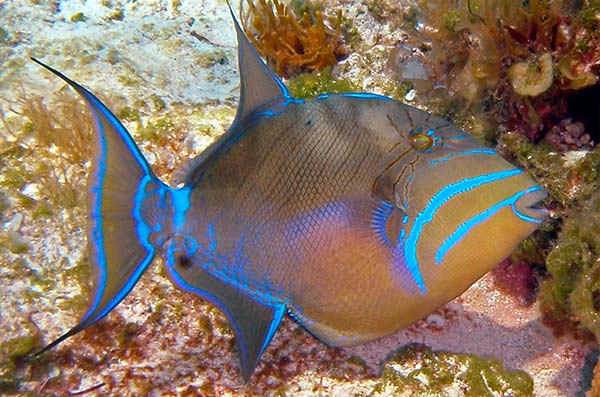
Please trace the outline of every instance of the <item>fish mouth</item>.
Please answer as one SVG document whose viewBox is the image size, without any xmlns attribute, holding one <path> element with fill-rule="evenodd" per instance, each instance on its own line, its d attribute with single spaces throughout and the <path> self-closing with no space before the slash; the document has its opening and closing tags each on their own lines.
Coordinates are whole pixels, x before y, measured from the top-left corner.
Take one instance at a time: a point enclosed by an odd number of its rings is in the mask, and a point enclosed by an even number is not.
<svg viewBox="0 0 600 397">
<path fill-rule="evenodd" d="M 548 210 L 540 205 L 540 202 L 547 197 L 547 192 L 542 189 L 541 187 L 536 185 L 526 190 L 522 196 L 516 201 L 514 207 L 515 211 L 519 217 L 529 222 L 540 223 L 548 217 Z"/>
</svg>

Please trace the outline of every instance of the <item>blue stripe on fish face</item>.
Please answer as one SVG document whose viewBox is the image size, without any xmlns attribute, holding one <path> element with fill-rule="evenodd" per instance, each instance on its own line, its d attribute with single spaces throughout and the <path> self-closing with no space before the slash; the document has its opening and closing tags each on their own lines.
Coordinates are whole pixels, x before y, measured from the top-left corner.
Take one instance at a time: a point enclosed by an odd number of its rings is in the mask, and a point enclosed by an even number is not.
<svg viewBox="0 0 600 397">
<path fill-rule="evenodd" d="M 471 150 L 453 153 L 436 159 L 430 160 L 430 165 L 434 166 L 434 165 L 445 162 L 453 158 L 461 156 L 470 155 L 480 155 L 478 154 L 487 155 L 497 155 L 496 151 L 492 149 L 475 149 Z"/>
<path fill-rule="evenodd" d="M 474 227 L 490 218 L 501 209 L 507 206 L 511 207 L 513 211 L 517 216 L 525 221 L 539 224 L 543 222 L 541 219 L 533 218 L 520 213 L 515 207 L 516 201 L 526 194 L 542 190 L 541 186 L 534 186 L 524 191 L 521 191 L 504 200 L 503 200 L 461 224 L 442 244 L 436 253 L 435 260 L 435 264 L 439 265 L 443 260 L 448 251 L 461 241 L 463 237 L 469 233 Z"/>
<path fill-rule="evenodd" d="M 449 200 L 454 197 L 463 193 L 487 184 L 491 183 L 517 175 L 522 174 L 523 171 L 516 169 L 500 171 L 465 179 L 460 181 L 446 186 L 437 192 L 430 200 L 427 205 L 416 217 L 410 231 L 404 241 L 399 241 L 398 244 L 404 243 L 406 265 L 415 282 L 423 295 L 427 290 L 421 273 L 416 255 L 417 251 L 417 247 L 424 225 L 431 222 L 437 211 L 441 207 Z"/>
</svg>

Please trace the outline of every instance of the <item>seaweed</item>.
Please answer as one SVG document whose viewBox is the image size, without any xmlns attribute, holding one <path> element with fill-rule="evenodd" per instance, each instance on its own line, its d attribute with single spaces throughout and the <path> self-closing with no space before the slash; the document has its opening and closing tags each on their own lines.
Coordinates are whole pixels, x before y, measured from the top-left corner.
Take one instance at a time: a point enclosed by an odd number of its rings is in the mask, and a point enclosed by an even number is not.
<svg viewBox="0 0 600 397">
<path fill-rule="evenodd" d="M 0 119 L 6 130 L 5 141 L 0 147 L 5 164 L 0 186 L 18 191 L 23 197 L 21 204 L 45 205 L 47 200 L 53 208 L 71 208 L 81 205 L 84 199 L 82 192 L 85 180 L 86 162 L 90 157 L 93 123 L 90 114 L 80 102 L 71 95 L 60 91 L 55 95 L 56 103 L 52 105 L 53 110 L 49 111 L 43 97 L 29 94 L 21 87 L 15 100 L 3 99 L 8 105 L 8 110 L 18 117 L 8 118 L 0 105 Z"/>
<path fill-rule="evenodd" d="M 242 25 L 247 35 L 258 51 L 260 55 L 266 58 L 269 65 L 278 75 L 287 78 L 303 72 L 319 71 L 335 64 L 341 59 L 347 56 L 347 50 L 345 46 L 342 31 L 342 21 L 341 10 L 334 19 L 326 16 L 316 7 L 309 2 L 302 2 L 296 6 L 296 11 L 278 0 L 258 0 L 255 5 L 255 0 L 247 0 L 248 10 L 242 12 Z"/>
</svg>

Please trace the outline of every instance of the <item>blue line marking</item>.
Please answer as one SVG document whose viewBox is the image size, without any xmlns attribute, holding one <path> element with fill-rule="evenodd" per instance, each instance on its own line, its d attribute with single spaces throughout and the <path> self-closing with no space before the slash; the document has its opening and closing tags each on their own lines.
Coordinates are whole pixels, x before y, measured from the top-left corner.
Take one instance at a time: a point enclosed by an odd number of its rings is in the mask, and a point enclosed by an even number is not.
<svg viewBox="0 0 600 397">
<path fill-rule="evenodd" d="M 235 335 L 239 337 L 238 342 L 239 347 L 243 350 L 243 357 L 246 358 L 248 348 L 245 344 L 246 341 L 243 337 L 244 335 L 238 325 L 235 318 L 227 306 L 226 306 L 214 295 L 189 283 L 180 276 L 173 266 L 174 264 L 172 260 L 168 260 L 166 263 L 167 270 L 171 278 L 177 286 L 185 291 L 192 292 L 210 301 L 218 307 L 221 311 L 225 313 L 235 331 Z M 272 339 L 279 326 L 283 316 L 286 311 L 286 303 L 281 303 L 271 304 L 257 301 L 253 298 L 249 297 L 258 303 L 264 305 L 273 309 L 273 317 L 269 325 L 269 329 L 261 347 L 258 357 L 260 357 Z M 194 265 L 199 266 L 195 262 Z M 211 276 L 215 277 L 212 273 Z"/>
<path fill-rule="evenodd" d="M 426 292 L 426 287 L 421 273 L 419 267 L 417 256 L 417 247 L 424 225 L 431 222 L 437 211 L 441 207 L 449 200 L 453 197 L 481 186 L 517 175 L 521 174 L 524 172 L 516 168 L 492 173 L 464 179 L 460 181 L 446 186 L 436 193 L 430 200 L 426 207 L 419 213 L 415 219 L 410 232 L 405 241 L 405 259 L 407 268 L 424 296 Z"/>
<path fill-rule="evenodd" d="M 208 223 L 207 228 L 207 239 L 209 243 L 208 251 L 212 254 L 216 254 L 217 247 L 217 243 L 215 231 L 215 227 L 213 223 Z"/>
<path fill-rule="evenodd" d="M 503 200 L 484 211 L 478 214 L 461 224 L 442 244 L 436 253 L 435 260 L 435 264 L 439 265 L 443 260 L 448 251 L 461 241 L 473 228 L 481 223 L 486 221 L 501 209 L 507 206 L 511 206 L 516 215 L 523 220 L 534 223 L 540 223 L 543 221 L 536 218 L 532 218 L 518 212 L 514 207 L 516 202 L 524 195 L 533 192 L 541 190 L 541 186 L 534 186 L 526 190 L 519 192 L 508 198 Z"/>
<path fill-rule="evenodd" d="M 145 190 L 147 185 L 155 180 L 149 175 L 145 175 L 140 181 L 134 199 L 134 206 L 131 214 L 136 221 L 136 230 L 138 239 L 147 250 L 152 251 L 154 246 L 149 242 L 152 229 L 144 220 L 141 211 L 144 200 L 147 196 L 147 194 Z M 164 187 L 159 185 L 158 190 Z"/>
<path fill-rule="evenodd" d="M 105 191 L 104 185 L 107 172 L 107 153 L 108 147 L 103 120 L 107 121 L 115 132 L 129 150 L 131 155 L 147 176 L 152 174 L 150 167 L 128 132 L 120 122 L 101 101 L 89 91 L 76 82 L 70 79 L 63 74 L 41 63 L 36 61 L 71 85 L 86 102 L 92 114 L 96 128 L 99 150 L 99 154 L 94 160 L 97 164 L 97 170 L 92 169 L 92 182 L 88 188 L 91 203 L 88 215 L 92 226 L 88 237 L 96 253 L 95 259 L 97 267 L 99 283 L 92 304 L 80 322 L 84 328 L 94 323 L 107 314 L 133 287 L 154 256 L 154 249 L 149 251 L 127 283 L 122 288 L 117 295 L 106 304 L 105 308 L 92 318 L 92 314 L 98 309 L 105 291 L 108 273 L 108 266 L 104 248 L 105 244 L 103 226 L 102 207 Z"/>
<path fill-rule="evenodd" d="M 107 302 L 104 309 L 91 319 L 92 323 L 96 322 L 107 314 L 130 292 L 154 257 L 155 250 L 148 240 L 151 230 L 143 221 L 141 218 L 140 208 L 145 194 L 144 191 L 146 184 L 154 180 L 161 183 L 151 176 L 146 174 L 139 182 L 138 190 L 135 195 L 132 216 L 137 221 L 136 232 L 138 235 L 138 240 L 147 251 L 147 255 L 135 268 L 135 270 L 118 292 L 111 300 Z M 104 190 L 105 189 L 101 188 L 101 193 L 95 192 L 97 200 L 91 218 L 95 219 L 94 227 L 92 232 L 94 236 L 93 241 L 98 253 L 98 262 L 100 266 L 100 280 L 99 293 L 95 298 L 93 304 L 84 317 L 85 318 L 96 310 L 101 302 L 104 291 L 106 287 L 108 268 L 105 255 L 104 246 L 104 234 L 103 225 L 104 223 L 100 214 Z M 100 184 L 102 185 L 106 173 L 105 166 L 105 162 L 106 156 L 102 154 L 105 152 L 106 145 L 103 133 L 100 138 L 103 144 L 101 151 L 101 171 Z"/>
<path fill-rule="evenodd" d="M 272 117 L 284 113 L 287 109 L 290 104 L 301 104 L 305 102 L 303 99 L 299 99 L 291 97 L 286 97 L 283 102 L 279 101 L 271 104 L 267 109 L 254 113 L 254 118 L 257 118 L 261 116 Z"/>
<path fill-rule="evenodd" d="M 461 134 L 463 135 L 457 135 L 449 137 L 450 140 L 459 140 L 466 139 L 470 138 L 470 135 L 466 134 Z"/>
<path fill-rule="evenodd" d="M 191 187 L 184 187 L 179 189 L 174 189 L 168 188 L 171 194 L 173 205 L 174 212 L 173 219 L 173 232 L 178 233 L 182 232 L 185 224 L 186 218 L 186 213 L 190 206 L 190 201 Z"/>
<path fill-rule="evenodd" d="M 283 316 L 286 311 L 286 305 L 280 304 L 282 305 L 277 305 L 272 307 L 274 310 L 273 314 L 273 318 L 269 326 L 269 329 L 261 347 L 258 357 L 261 356 L 273 337 L 279 326 Z"/>
<path fill-rule="evenodd" d="M 391 247 L 393 246 L 387 234 L 386 227 L 388 220 L 392 213 L 394 209 L 393 205 L 385 201 L 381 201 L 379 206 L 373 211 L 372 216 L 371 225 L 375 233 L 383 243 Z"/>
<path fill-rule="evenodd" d="M 475 149 L 467 151 L 453 153 L 446 156 L 431 160 L 429 165 L 436 165 L 437 163 L 441 163 L 447 161 L 452 158 L 460 156 L 478 154 L 490 155 L 494 155 L 497 154 L 494 150 L 490 149 Z"/>
<path fill-rule="evenodd" d="M 95 198 L 95 204 L 89 218 L 94 219 L 94 226 L 92 230 L 92 243 L 96 248 L 98 255 L 97 259 L 100 274 L 98 292 L 91 307 L 84 316 L 82 322 L 86 320 L 99 306 L 106 287 L 108 269 L 104 249 L 104 237 L 102 213 L 102 206 L 106 173 L 107 144 L 101 116 L 104 116 L 117 133 L 129 150 L 131 155 L 147 176 L 152 174 L 150 167 L 130 135 L 117 118 L 112 114 L 108 108 L 89 91 L 71 80 L 66 80 L 72 84 L 88 103 L 91 109 L 99 135 L 100 142 L 97 181 L 90 189 Z M 153 247 L 141 242 L 148 251 L 146 256 L 138 266 L 132 275 L 116 296 L 107 303 L 104 309 L 91 319 L 91 323 L 98 321 L 114 308 L 131 290 L 153 258 L 155 253 Z M 144 182 L 145 176 L 140 183 Z"/>
<path fill-rule="evenodd" d="M 104 234 L 101 226 L 102 222 L 101 210 L 102 206 L 102 188 L 106 170 L 106 142 L 104 132 L 98 116 L 95 111 L 92 111 L 99 134 L 100 145 L 98 163 L 98 171 L 94 178 L 95 183 L 89 188 L 94 204 L 89 218 L 95 223 L 90 232 L 91 242 L 94 247 L 97 254 L 96 261 L 99 267 L 99 274 L 98 278 L 99 282 L 97 293 L 90 307 L 83 317 L 83 322 L 96 310 L 100 303 L 102 295 L 106 287 L 107 271 L 106 257 L 104 251 Z"/>
<path fill-rule="evenodd" d="M 105 118 L 106 117 L 119 135 L 123 140 L 130 152 L 147 175 L 148 174 L 153 175 L 153 174 L 146 160 L 143 156 L 132 137 L 121 123 L 110 111 L 105 105 L 92 94 L 84 88 L 76 84 L 84 93 L 87 100 L 93 104 L 92 109 L 93 111 L 95 106 Z M 96 117 L 96 123 L 99 124 L 100 119 Z M 102 132 L 103 137 L 104 135 L 103 128 L 99 128 Z M 96 113 L 94 110 L 92 113 Z"/>
</svg>

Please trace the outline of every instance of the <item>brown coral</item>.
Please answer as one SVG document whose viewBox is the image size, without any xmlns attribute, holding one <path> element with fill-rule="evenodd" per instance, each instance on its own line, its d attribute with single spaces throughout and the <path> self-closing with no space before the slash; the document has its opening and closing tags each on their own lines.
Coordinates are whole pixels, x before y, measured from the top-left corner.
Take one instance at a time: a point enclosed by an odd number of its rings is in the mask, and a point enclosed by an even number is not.
<svg viewBox="0 0 600 397">
<path fill-rule="evenodd" d="M 290 7 L 277 0 L 258 0 L 256 5 L 253 0 L 247 0 L 248 8 L 246 12 L 242 11 L 242 25 L 249 38 L 257 49 L 261 56 L 265 57 L 270 66 L 279 76 L 290 77 L 303 72 L 319 71 L 336 63 L 348 54 L 343 39 L 341 25 L 341 11 L 338 11 L 336 18 L 332 19 L 322 14 L 319 9 L 312 12 L 304 11 L 300 19 Z"/>
</svg>

